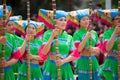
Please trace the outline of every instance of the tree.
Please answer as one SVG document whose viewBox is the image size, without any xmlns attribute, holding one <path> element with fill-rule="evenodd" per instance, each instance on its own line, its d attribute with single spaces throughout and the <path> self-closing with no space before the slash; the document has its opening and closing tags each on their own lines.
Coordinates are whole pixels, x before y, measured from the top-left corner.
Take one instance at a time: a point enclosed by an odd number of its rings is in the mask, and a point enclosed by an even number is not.
<svg viewBox="0 0 120 80">
<path fill-rule="evenodd" d="M 88 6 L 89 0 L 63 0 L 65 1 L 61 0 L 57 0 L 57 9 L 66 10 L 64 11 L 69 11 L 78 9 L 82 9 L 89 8 L 89 4 Z M 14 15 L 22 15 L 24 20 L 25 19 L 26 19 L 27 14 L 27 10 L 26 1 L 28 0 L 7 0 L 7 5 L 8 5 L 12 6 L 13 14 Z M 39 9 L 42 8 L 52 10 L 52 0 L 30 0 L 31 6 L 30 5 L 31 15 L 32 17 L 32 14 L 38 14 Z M 101 3 L 104 10 L 105 6 L 105 0 L 93 0 L 93 4 L 92 8 L 94 9 L 97 3 Z M 117 8 L 118 2 L 118 0 L 112 0 L 112 8 Z M 2 4 L 2 0 L 0 0 L 0 4 Z"/>
<path fill-rule="evenodd" d="M 115 9 L 116 8 L 117 10 L 118 6 L 118 0 L 111 0 L 112 2 L 111 1 L 112 5 L 112 9 Z M 98 1 L 102 4 L 103 9 L 105 9 L 105 0 L 100 0 L 102 1 Z"/>
</svg>

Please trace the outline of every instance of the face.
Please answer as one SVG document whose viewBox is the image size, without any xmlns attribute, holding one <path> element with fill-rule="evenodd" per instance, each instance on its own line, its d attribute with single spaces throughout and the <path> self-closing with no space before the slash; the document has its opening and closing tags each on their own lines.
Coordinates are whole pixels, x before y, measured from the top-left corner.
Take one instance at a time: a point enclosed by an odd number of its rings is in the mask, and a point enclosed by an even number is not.
<svg viewBox="0 0 120 80">
<path fill-rule="evenodd" d="M 99 38 L 101 42 L 103 38 L 103 34 L 102 33 L 99 37 Z"/>
<path fill-rule="evenodd" d="M 98 27 L 103 28 L 103 26 L 101 22 L 98 22 Z"/>
<path fill-rule="evenodd" d="M 13 28 L 13 26 L 15 26 L 13 22 L 11 21 L 9 21 L 7 25 L 7 32 L 12 33 L 14 33 Z"/>
<path fill-rule="evenodd" d="M 57 29 L 58 28 L 64 30 L 66 26 L 66 18 L 62 17 L 56 20 Z"/>
<path fill-rule="evenodd" d="M 27 27 L 26 32 L 26 34 L 30 34 L 31 36 L 35 36 L 36 34 L 36 29 L 33 24 L 31 24 Z"/>
<path fill-rule="evenodd" d="M 114 26 L 117 26 L 119 22 L 119 17 L 118 16 L 114 18 L 113 23 Z"/>
<path fill-rule="evenodd" d="M 70 29 L 68 29 L 67 32 L 68 34 L 72 34 L 72 30 Z"/>
<path fill-rule="evenodd" d="M 80 20 L 79 25 L 80 23 L 80 27 L 85 28 L 87 28 L 89 24 L 89 20 L 90 22 L 89 17 L 85 16 L 87 17 L 84 17 Z"/>
</svg>

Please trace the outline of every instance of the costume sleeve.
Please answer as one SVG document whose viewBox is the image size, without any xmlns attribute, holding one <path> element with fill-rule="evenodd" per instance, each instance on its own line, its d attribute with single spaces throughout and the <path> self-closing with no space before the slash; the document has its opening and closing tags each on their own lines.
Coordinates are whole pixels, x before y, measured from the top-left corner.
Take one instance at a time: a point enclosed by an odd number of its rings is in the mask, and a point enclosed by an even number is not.
<svg viewBox="0 0 120 80">
<path fill-rule="evenodd" d="M 73 36 L 74 44 L 77 49 L 78 47 L 81 42 L 81 41 L 78 34 L 76 32 Z"/>
<path fill-rule="evenodd" d="M 74 45 L 73 38 L 71 36 L 70 45 L 70 56 L 76 57 L 75 58 L 75 60 L 79 58 L 80 56 L 80 55 L 77 49 L 76 49 Z"/>
<path fill-rule="evenodd" d="M 52 30 L 49 30 L 45 32 L 43 36 L 43 44 L 46 44 L 50 37 L 52 32 Z"/>
<path fill-rule="evenodd" d="M 43 53 L 42 50 L 45 45 L 44 43 L 42 46 L 40 46 L 38 53 L 38 55 L 43 59 L 39 62 L 43 62 L 46 61 L 48 56 L 50 53 L 50 51 L 46 54 Z"/>
<path fill-rule="evenodd" d="M 15 59 L 20 59 L 22 56 L 20 52 L 20 48 L 16 46 L 18 45 L 15 44 L 15 40 L 14 36 L 11 36 L 12 40 L 13 49 L 12 50 L 12 54 L 10 59 L 14 58 Z"/>
<path fill-rule="evenodd" d="M 104 32 L 103 36 L 103 40 L 101 44 L 99 40 L 99 42 L 96 46 L 100 48 L 101 53 L 106 53 L 107 52 L 105 48 L 106 45 L 110 37 L 109 33 L 108 32 L 107 30 L 106 32 Z"/>
<path fill-rule="evenodd" d="M 107 32 L 104 32 L 103 39 L 103 43 L 101 47 L 102 52 L 106 53 L 107 51 L 105 47 L 107 43 L 111 36 L 110 35 L 109 31 L 105 31 Z"/>
<path fill-rule="evenodd" d="M 49 39 L 51 35 L 51 32 L 53 31 L 49 30 L 45 32 L 43 36 L 43 43 L 40 47 L 38 53 L 38 55 L 42 58 L 41 62 L 45 62 L 43 61 L 47 60 L 47 58 L 50 53 L 50 51 L 45 55 L 42 51 L 44 47 Z"/>
</svg>

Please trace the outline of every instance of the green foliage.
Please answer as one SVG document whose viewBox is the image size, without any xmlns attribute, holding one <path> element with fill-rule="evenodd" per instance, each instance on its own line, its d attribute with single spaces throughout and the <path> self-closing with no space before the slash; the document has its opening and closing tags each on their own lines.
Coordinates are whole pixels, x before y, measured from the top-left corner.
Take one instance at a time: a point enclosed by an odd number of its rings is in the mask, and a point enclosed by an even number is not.
<svg viewBox="0 0 120 80">
<path fill-rule="evenodd" d="M 118 0 L 112 0 L 112 8 L 118 8 Z"/>
<path fill-rule="evenodd" d="M 112 9 L 118 8 L 118 0 L 111 0 L 112 5 Z M 107 0 L 101 0 L 99 1 L 101 5 L 102 3 L 102 8 L 105 9 L 105 1 Z"/>
</svg>

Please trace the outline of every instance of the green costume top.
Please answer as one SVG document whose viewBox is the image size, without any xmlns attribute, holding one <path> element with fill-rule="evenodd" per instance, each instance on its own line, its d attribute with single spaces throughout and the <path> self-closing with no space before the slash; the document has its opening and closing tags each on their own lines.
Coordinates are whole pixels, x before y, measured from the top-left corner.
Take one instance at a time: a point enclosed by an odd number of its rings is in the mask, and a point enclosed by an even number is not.
<svg viewBox="0 0 120 80">
<path fill-rule="evenodd" d="M 103 39 L 103 41 L 104 43 L 108 41 L 111 37 L 115 29 L 113 26 L 112 28 L 104 32 Z M 111 50 L 115 52 L 116 53 L 118 53 L 118 35 L 116 33 L 116 36 L 114 40 L 114 44 Z"/>
<path fill-rule="evenodd" d="M 83 28 L 81 28 L 76 32 L 75 32 L 73 37 L 74 41 L 76 47 L 78 48 L 78 44 L 80 44 L 82 40 L 83 40 L 86 35 L 87 31 Z M 93 47 L 96 46 L 99 42 L 98 36 L 96 32 L 94 31 L 92 31 L 92 45 Z M 90 41 L 89 43 L 90 39 L 91 38 L 89 38 L 86 43 L 85 48 L 88 48 L 90 45 Z"/>
<path fill-rule="evenodd" d="M 38 64 L 32 63 L 32 61 L 31 59 L 30 68 L 31 80 L 42 80 L 43 78 L 42 79 L 42 74 L 40 69 L 40 65 Z M 33 42 L 31 39 L 30 44 L 30 54 L 34 55 L 38 55 L 39 57 L 38 52 L 38 50 L 41 45 L 42 45 L 42 41 L 36 38 L 36 40 L 35 38 Z M 25 61 L 23 61 L 18 71 L 19 74 L 17 79 L 20 80 L 27 80 L 27 62 Z M 26 58 L 26 50 L 25 52 L 21 59 L 25 60 Z M 28 46 L 25 47 L 28 48 Z M 33 59 L 33 61 L 34 61 L 34 60 Z"/>
<path fill-rule="evenodd" d="M 15 43 L 17 47 L 21 47 L 22 43 L 24 42 L 23 38 L 20 37 L 14 34 L 15 35 L 13 35 L 15 39 Z"/>
<path fill-rule="evenodd" d="M 17 47 L 21 47 L 24 40 L 22 40 L 24 39 L 20 37 L 15 34 L 13 34 L 15 41 L 15 43 Z M 12 68 L 14 73 L 18 73 L 18 70 L 21 64 L 21 62 L 19 60 L 16 64 L 12 65 Z M 16 74 L 16 76 L 17 76 L 17 75 Z"/>
<path fill-rule="evenodd" d="M 114 43 L 112 48 L 108 53 L 108 55 L 103 65 L 99 74 L 103 76 L 106 80 L 117 80 L 118 78 L 118 74 L 117 76 L 118 70 L 118 60 L 116 56 L 112 56 L 109 54 L 116 54 L 117 56 L 118 52 L 118 36 L 116 33 L 116 36 L 114 40 Z M 105 48 L 106 44 L 111 37 L 115 29 L 115 27 L 112 27 L 112 28 L 104 32 L 103 40 L 104 42 L 104 46 Z"/>
<path fill-rule="evenodd" d="M 7 41 L 5 47 L 5 58 L 8 62 L 11 58 L 18 59 L 21 57 L 19 50 L 18 50 L 16 45 L 15 42 L 14 36 L 8 33 L 5 34 L 5 35 L 7 39 Z M 13 72 L 11 66 L 9 66 L 4 69 L 5 73 L 5 77 L 4 75 L 5 80 L 14 80 L 14 77 Z M 2 46 L 0 43 L 0 52 L 1 54 L 2 52 Z M 3 56 L 0 54 L 0 58 Z M 17 52 L 18 52 L 18 53 L 17 54 Z M 8 77 L 9 77 L 9 78 L 8 79 Z"/>
<path fill-rule="evenodd" d="M 63 58 L 67 57 L 71 50 L 72 51 L 74 48 L 74 46 L 72 37 L 69 35 L 64 31 L 61 36 L 59 33 L 58 36 L 58 44 L 60 57 Z M 45 44 L 49 39 L 52 33 L 52 30 L 48 30 L 47 33 L 46 31 L 43 37 L 43 40 Z M 51 55 L 55 55 L 56 54 L 55 43 L 56 43 L 55 40 L 55 38 L 52 42 L 50 51 L 51 53 Z"/>
<path fill-rule="evenodd" d="M 75 49 L 74 46 L 73 40 L 71 36 L 69 35 L 64 31 L 63 32 L 60 36 L 60 34 L 58 34 L 58 43 L 59 53 L 59 57 L 63 59 L 69 56 L 70 52 L 74 50 Z M 43 68 L 44 68 L 43 74 L 44 80 L 57 80 L 57 68 L 56 64 L 54 60 L 50 60 L 50 59 L 46 61 Z M 73 75 L 73 73 L 71 67 L 69 63 L 66 63 L 60 66 L 61 72 L 60 71 L 61 77 L 61 79 L 64 80 L 74 80 Z M 43 38 L 44 43 L 42 44 L 46 44 L 50 37 L 52 33 L 52 30 L 49 30 L 45 32 Z M 55 42 L 56 44 L 55 38 L 52 42 L 50 50 L 50 56 L 52 55 L 56 55 Z"/>
<path fill-rule="evenodd" d="M 89 56 L 88 55 L 84 56 L 82 54 L 78 60 L 77 60 L 75 64 L 76 64 L 76 70 L 78 73 L 78 79 L 86 80 L 90 80 L 90 69 L 89 60 Z M 83 29 L 85 28 L 81 28 L 76 32 L 75 32 L 73 36 L 75 47 L 78 48 L 80 43 L 82 42 L 87 33 L 87 30 Z M 99 78 L 98 79 L 98 74 L 99 68 L 100 68 L 97 60 L 95 56 L 90 57 L 92 58 L 92 72 L 93 80 L 98 80 Z M 86 41 L 85 48 L 84 46 L 83 51 L 84 49 L 88 50 L 88 47 L 91 45 L 93 47 L 97 46 L 99 42 L 99 40 L 96 32 L 92 30 L 92 34 L 91 41 L 92 39 L 92 44 L 90 44 L 90 38 Z"/>
</svg>

